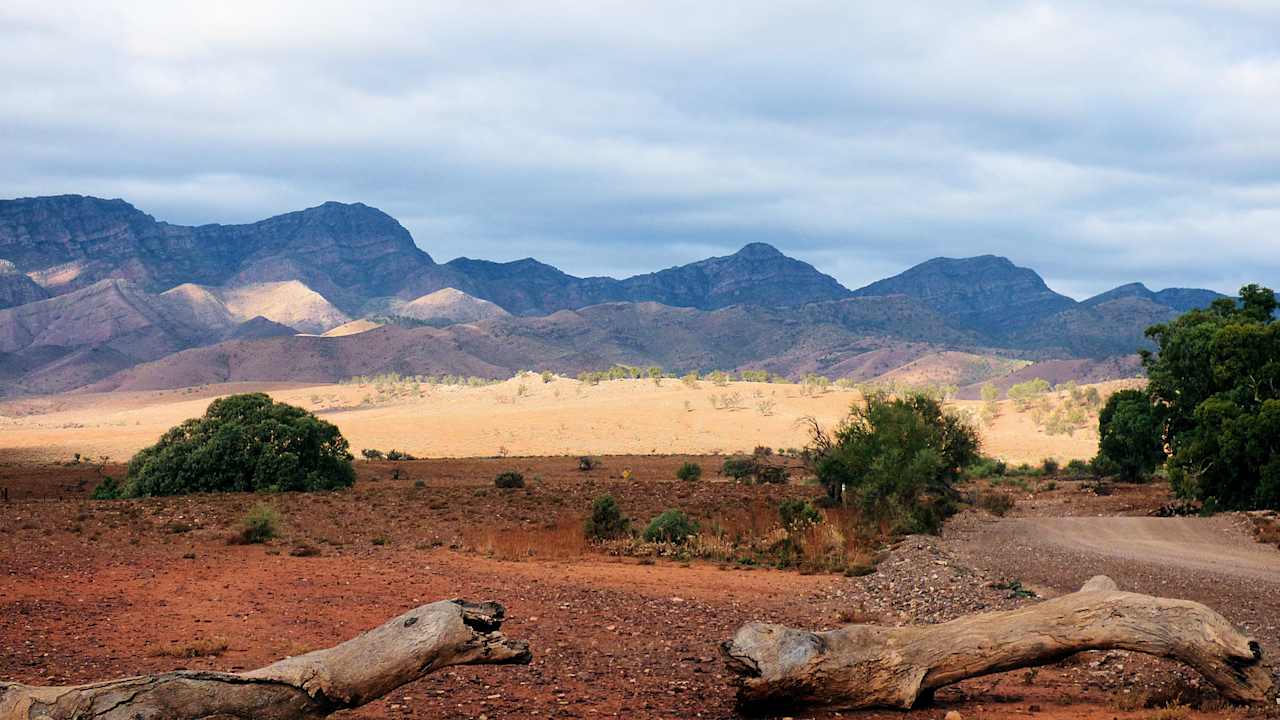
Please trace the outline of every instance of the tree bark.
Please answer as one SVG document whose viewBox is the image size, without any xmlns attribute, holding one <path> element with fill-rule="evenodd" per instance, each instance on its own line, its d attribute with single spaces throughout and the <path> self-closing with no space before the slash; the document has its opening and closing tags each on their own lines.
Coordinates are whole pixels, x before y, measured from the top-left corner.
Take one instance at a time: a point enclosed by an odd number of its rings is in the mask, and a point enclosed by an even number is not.
<svg viewBox="0 0 1280 720">
<path fill-rule="evenodd" d="M 1052 663 L 1084 650 L 1122 649 L 1177 659 L 1196 669 L 1229 700 L 1246 703 L 1265 701 L 1273 683 L 1262 663 L 1259 643 L 1240 634 L 1225 618 L 1200 603 L 1118 591 L 1112 580 L 1098 575 L 1075 593 L 1014 610 L 975 615 L 936 625 L 896 627 L 853 625 L 825 632 L 811 632 L 765 623 L 746 623 L 721 649 L 730 671 L 737 675 L 739 701 L 743 706 L 798 703 L 824 704 L 848 708 L 887 707 L 909 709 L 938 688 L 972 677 Z"/>
<path fill-rule="evenodd" d="M 440 668 L 452 665 L 526 663 L 532 658 L 526 641 L 508 639 L 499 631 L 505 612 L 500 604 L 452 600 L 423 605 L 353 639 L 334 647 L 282 660 L 263 668 L 239 674 L 201 671 L 181 671 L 66 687 L 39 687 L 0 682 L 0 720 L 287 720 L 322 718 L 338 710 L 358 707 Z"/>
</svg>

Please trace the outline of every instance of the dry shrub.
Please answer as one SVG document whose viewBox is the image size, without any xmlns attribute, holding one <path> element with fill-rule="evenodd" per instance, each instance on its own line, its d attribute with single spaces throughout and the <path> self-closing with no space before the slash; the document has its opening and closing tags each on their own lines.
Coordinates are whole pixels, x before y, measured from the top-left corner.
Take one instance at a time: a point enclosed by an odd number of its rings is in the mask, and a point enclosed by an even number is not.
<svg viewBox="0 0 1280 720">
<path fill-rule="evenodd" d="M 1148 716 L 1148 720 L 1184 720 L 1190 716 L 1190 710 L 1186 705 L 1176 704 L 1170 704 L 1156 710 Z"/>
<path fill-rule="evenodd" d="M 500 560 L 565 559 L 581 557 L 588 551 L 588 542 L 583 531 L 583 519 L 578 516 L 540 527 L 523 527 L 512 529 L 483 528 L 473 532 L 466 539 L 468 544 L 480 552 Z"/>
<path fill-rule="evenodd" d="M 1252 514 L 1250 518 L 1253 525 L 1256 540 L 1261 543 L 1280 547 L 1280 515 L 1273 513 L 1267 512 L 1263 513 Z"/>
<path fill-rule="evenodd" d="M 798 569 L 801 573 L 826 573 L 865 574 L 874 570 L 877 539 L 874 534 L 866 532 L 856 511 L 844 508 L 822 510 L 818 522 L 807 522 L 789 532 L 783 527 L 777 508 L 761 499 L 748 505 L 726 511 L 704 524 L 703 529 L 687 547 L 687 554 L 692 557 L 745 564 L 756 564 Z"/>
<path fill-rule="evenodd" d="M 987 490 L 979 493 L 976 500 L 977 505 L 991 514 L 998 517 L 1004 517 L 1014 506 L 1014 499 L 1007 494 L 991 490 Z"/>
<path fill-rule="evenodd" d="M 216 637 L 195 640 L 159 648 L 153 651 L 152 655 L 158 657 L 168 657 L 182 659 L 190 659 L 202 657 L 218 657 L 230 647 L 226 639 Z"/>
</svg>

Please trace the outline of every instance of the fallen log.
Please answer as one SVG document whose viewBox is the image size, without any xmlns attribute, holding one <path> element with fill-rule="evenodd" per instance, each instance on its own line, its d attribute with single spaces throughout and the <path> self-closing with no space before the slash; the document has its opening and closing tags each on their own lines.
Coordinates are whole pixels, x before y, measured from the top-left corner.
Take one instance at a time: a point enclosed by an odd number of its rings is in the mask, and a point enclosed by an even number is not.
<svg viewBox="0 0 1280 720">
<path fill-rule="evenodd" d="M 851 709 L 877 707 L 908 709 L 931 698 L 933 690 L 968 678 L 1056 662 L 1084 650 L 1122 649 L 1176 659 L 1196 669 L 1227 699 L 1240 703 L 1264 702 L 1273 682 L 1261 662 L 1260 644 L 1242 635 L 1222 616 L 1200 603 L 1119 591 L 1111 579 L 1097 575 L 1076 592 L 1019 609 L 975 615 L 935 625 L 892 627 L 852 625 L 825 632 L 810 632 L 774 624 L 748 623 L 720 647 L 729 669 L 735 676 L 741 706 L 805 703 L 836 706 Z"/>
<path fill-rule="evenodd" d="M 232 720 L 242 718 L 265 720 L 298 720 L 324 717 L 336 711 L 361 706 L 440 668 L 452 665 L 526 663 L 532 658 L 526 641 L 508 639 L 499 631 L 505 611 L 498 603 L 471 603 L 455 600 L 425 604 L 338 646 L 286 659 L 253 671 L 238 673 L 180 671 L 65 687 L 42 687 L 0 682 L 0 720 Z"/>
</svg>

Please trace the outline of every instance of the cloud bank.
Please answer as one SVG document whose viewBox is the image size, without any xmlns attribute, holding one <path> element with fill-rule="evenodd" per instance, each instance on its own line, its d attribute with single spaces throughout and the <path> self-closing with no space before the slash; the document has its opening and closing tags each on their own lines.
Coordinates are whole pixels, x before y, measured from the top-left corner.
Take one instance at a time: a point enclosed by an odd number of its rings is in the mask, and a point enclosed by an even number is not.
<svg viewBox="0 0 1280 720">
<path fill-rule="evenodd" d="M 0 7 L 0 154 L 0 197 L 73 192 L 123 198 L 164 220 L 183 223 L 244 222 L 330 200 L 367 202 L 396 216 L 434 257 L 539 258 L 575 274 L 629 275 L 732 251 L 749 241 L 767 241 L 856 287 L 933 256 L 1002 255 L 1042 271 L 1054 288 L 1079 298 L 1131 280 L 1232 291 L 1248 280 L 1280 284 L 1280 15 L 1280 5 L 1258 1 L 861 3 L 853 2 L 397 2 L 43 3 L 10 0 Z"/>
</svg>

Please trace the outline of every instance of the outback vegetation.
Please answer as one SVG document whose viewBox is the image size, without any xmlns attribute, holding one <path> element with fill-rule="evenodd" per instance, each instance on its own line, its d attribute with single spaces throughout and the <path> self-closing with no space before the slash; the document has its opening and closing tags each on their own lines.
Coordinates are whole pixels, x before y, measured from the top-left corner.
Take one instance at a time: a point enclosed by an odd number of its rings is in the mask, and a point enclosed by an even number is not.
<svg viewBox="0 0 1280 720">
<path fill-rule="evenodd" d="M 201 492 L 274 492 L 336 489 L 351 486 L 355 478 L 349 446 L 336 426 L 298 407 L 276 402 L 262 392 L 225 397 L 212 401 L 203 417 L 188 420 L 170 430 L 154 445 L 139 452 L 129 463 L 127 478 L 122 484 L 109 483 L 100 488 L 99 497 L 128 497 L 174 495 Z"/>
<path fill-rule="evenodd" d="M 1190 311 L 1171 322 L 1151 327 L 1146 333 L 1156 342 L 1157 350 L 1142 353 L 1149 380 L 1147 392 L 1163 427 L 1163 440 L 1170 452 L 1167 471 L 1177 493 L 1204 502 L 1209 508 L 1280 508 L 1280 325 L 1276 320 L 1277 300 L 1273 290 L 1250 284 L 1240 290 L 1240 300 L 1218 299 L 1208 308 Z M 1114 419 L 1115 432 L 1130 435 L 1133 443 L 1149 442 L 1148 426 L 1120 427 Z"/>
<path fill-rule="evenodd" d="M 947 410 L 937 398 L 921 395 L 894 397 L 873 393 L 854 406 L 850 416 L 830 435 L 814 423 L 810 463 L 830 502 L 854 504 L 868 519 L 894 531 L 934 532 L 955 509 L 958 496 L 955 486 L 964 469 L 979 459 L 979 440 L 976 431 L 963 418 Z"/>
</svg>

